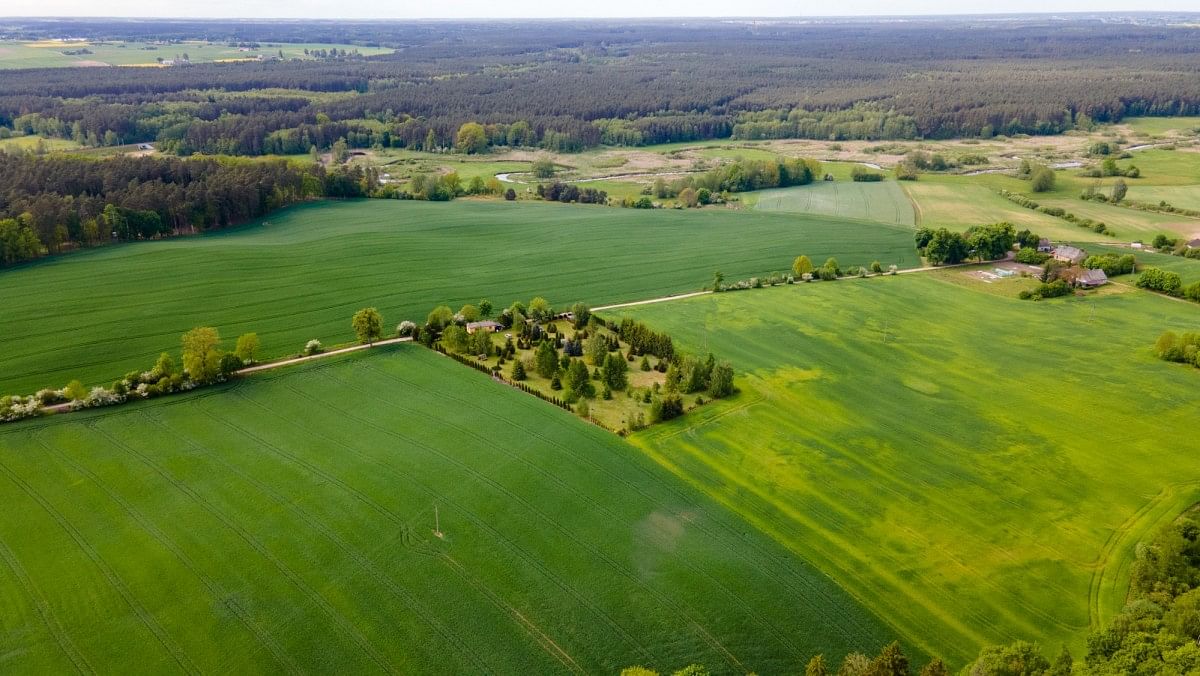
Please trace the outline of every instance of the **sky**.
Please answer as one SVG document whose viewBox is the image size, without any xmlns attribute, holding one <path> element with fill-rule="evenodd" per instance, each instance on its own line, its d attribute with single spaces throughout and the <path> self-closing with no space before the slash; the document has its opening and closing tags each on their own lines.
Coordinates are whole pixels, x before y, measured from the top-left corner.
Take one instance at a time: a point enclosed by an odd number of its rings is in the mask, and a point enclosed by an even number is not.
<svg viewBox="0 0 1200 676">
<path fill-rule="evenodd" d="M 371 19 L 617 17 L 717 17 L 722 16 L 769 17 L 904 15 L 1046 12 L 1161 11 L 1198 11 L 1200 4 L 1195 0 L 1006 0 L 1002 3 L 994 0 L 839 0 L 832 2 L 800 2 L 785 0 L 742 0 L 732 3 L 725 0 L 578 0 L 454 0 L 356 0 L 347 4 L 325 0 L 203 0 L 198 2 L 154 0 L 3 0 L 0 4 L 0 16 L 76 16 L 214 18 L 310 18 Z"/>
</svg>

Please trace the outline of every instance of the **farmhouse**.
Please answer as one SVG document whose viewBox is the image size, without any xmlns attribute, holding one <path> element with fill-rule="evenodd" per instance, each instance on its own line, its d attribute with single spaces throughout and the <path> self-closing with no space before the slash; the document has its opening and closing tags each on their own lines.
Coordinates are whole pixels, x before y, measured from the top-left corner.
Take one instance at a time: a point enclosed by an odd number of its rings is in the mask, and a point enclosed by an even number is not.
<svg viewBox="0 0 1200 676">
<path fill-rule="evenodd" d="M 1040 238 L 1037 247 L 1037 251 L 1043 253 L 1049 253 L 1054 249 L 1049 239 L 1045 238 Z"/>
<path fill-rule="evenodd" d="M 1108 281 L 1106 273 L 1100 269 L 1088 269 L 1083 271 L 1076 280 L 1078 285 L 1085 288 L 1095 288 L 1106 284 Z"/>
<path fill-rule="evenodd" d="M 1086 253 L 1082 250 L 1076 247 L 1068 246 L 1060 246 L 1054 249 L 1053 254 L 1054 259 L 1074 265 L 1081 263 L 1086 257 Z"/>
<path fill-rule="evenodd" d="M 466 324 L 466 329 L 469 335 L 477 331 L 496 332 L 502 329 L 504 327 L 496 321 L 485 320 L 484 321 L 470 322 Z"/>
</svg>

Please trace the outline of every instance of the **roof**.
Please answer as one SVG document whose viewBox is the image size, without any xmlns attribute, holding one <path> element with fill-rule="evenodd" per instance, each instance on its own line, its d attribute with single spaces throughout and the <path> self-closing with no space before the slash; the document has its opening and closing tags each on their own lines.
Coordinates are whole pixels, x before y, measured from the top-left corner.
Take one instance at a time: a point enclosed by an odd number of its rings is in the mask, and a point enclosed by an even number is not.
<svg viewBox="0 0 1200 676">
<path fill-rule="evenodd" d="M 485 321 L 470 322 L 466 324 L 466 328 L 471 329 L 485 328 L 494 329 L 502 328 L 501 324 L 497 322 L 489 320 L 483 320 Z"/>
<path fill-rule="evenodd" d="M 1047 247 L 1051 245 L 1050 239 L 1046 238 L 1040 238 L 1038 242 L 1038 247 Z"/>
<path fill-rule="evenodd" d="M 1106 273 L 1101 269 L 1086 269 L 1081 274 L 1078 279 L 1081 284 L 1090 285 L 1098 285 L 1107 283 L 1108 279 Z"/>
<path fill-rule="evenodd" d="M 1086 256 L 1084 251 L 1075 247 L 1066 245 L 1057 247 L 1054 251 L 1054 255 L 1060 257 L 1070 259 L 1082 258 Z"/>
<path fill-rule="evenodd" d="M 1194 239 L 1187 242 L 1187 246 L 1190 248 L 1200 248 L 1200 238 Z"/>
</svg>

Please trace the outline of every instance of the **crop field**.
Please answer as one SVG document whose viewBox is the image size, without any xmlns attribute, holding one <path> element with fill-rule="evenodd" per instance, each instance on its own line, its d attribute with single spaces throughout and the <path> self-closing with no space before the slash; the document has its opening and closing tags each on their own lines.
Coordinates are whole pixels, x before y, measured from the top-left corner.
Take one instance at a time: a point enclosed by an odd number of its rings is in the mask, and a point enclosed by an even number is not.
<svg viewBox="0 0 1200 676">
<path fill-rule="evenodd" d="M 205 236 L 129 244 L 86 251 L 0 272 L 6 295 L 0 345 L 0 392 L 20 393 L 78 378 L 91 385 L 106 382 L 133 369 L 146 369 L 162 350 L 177 351 L 180 334 L 198 325 L 215 326 L 229 339 L 251 330 L 260 334 L 265 358 L 295 353 L 312 337 L 329 344 L 351 339 L 349 318 L 358 307 L 379 307 L 389 329 L 405 319 L 421 321 L 435 305 L 460 306 L 487 297 L 499 307 L 539 295 L 560 306 L 579 301 L 600 305 L 700 289 L 719 268 L 731 280 L 788 269 L 794 256 L 805 253 L 817 261 L 835 255 L 843 266 L 879 262 L 913 268 L 919 264 L 909 229 L 825 217 L 733 212 L 723 209 L 650 211 L 523 202 L 461 201 L 442 203 L 374 201 L 316 203 L 278 213 L 258 224 Z"/>
<path fill-rule="evenodd" d="M 720 294 L 630 309 L 625 313 L 669 332 L 687 348 L 706 348 L 731 359 L 740 375 L 741 394 L 630 437 L 646 454 L 818 567 L 912 642 L 961 666 L 985 644 L 1036 639 L 1051 654 L 1065 643 L 1078 655 L 1088 628 L 1108 619 L 1123 604 L 1134 544 L 1200 498 L 1200 440 L 1192 433 L 1200 372 L 1156 360 L 1151 348 L 1161 331 L 1200 329 L 1200 308 L 1134 290 L 1035 303 L 972 290 L 927 274 Z"/>
<path fill-rule="evenodd" d="M 0 520 L 0 633 L 5 639 L 0 670 L 21 673 L 122 670 L 215 672 L 330 671 L 424 673 L 610 673 L 639 662 L 662 670 L 698 661 L 717 671 L 781 673 L 821 650 L 828 655 L 875 649 L 894 635 L 816 570 L 661 468 L 619 438 L 423 348 L 400 345 L 156 402 L 13 425 L 0 431 L 0 495 L 7 517 Z"/>
<path fill-rule="evenodd" d="M 357 50 L 364 55 L 391 53 L 389 49 L 364 47 L 345 44 L 304 44 L 294 43 L 264 44 L 261 48 L 243 50 L 225 45 L 196 41 L 168 44 L 156 44 L 137 42 L 95 42 L 46 40 L 34 42 L 11 41 L 0 41 L 0 68 L 38 68 L 84 66 L 157 66 L 159 59 L 173 59 L 186 52 L 192 62 L 203 62 L 253 59 L 259 56 L 278 56 L 281 51 L 285 59 L 306 59 L 305 50 L 334 49 Z M 87 48 L 90 54 L 67 54 Z"/>
<path fill-rule="evenodd" d="M 761 211 L 817 214 L 876 221 L 911 227 L 915 221 L 913 206 L 896 181 L 885 181 L 874 183 L 858 183 L 847 181 L 824 182 L 820 181 L 809 185 L 759 191 L 754 209 Z"/>
</svg>

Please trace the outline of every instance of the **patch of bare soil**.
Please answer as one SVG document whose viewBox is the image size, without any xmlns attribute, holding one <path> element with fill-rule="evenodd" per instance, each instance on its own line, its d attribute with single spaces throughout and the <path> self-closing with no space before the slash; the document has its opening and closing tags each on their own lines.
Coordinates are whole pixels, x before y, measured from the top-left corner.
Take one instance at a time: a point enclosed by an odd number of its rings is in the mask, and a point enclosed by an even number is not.
<svg viewBox="0 0 1200 676">
<path fill-rule="evenodd" d="M 106 67 L 111 64 L 105 62 L 92 60 L 80 60 L 72 63 L 73 66 L 78 67 Z"/>
</svg>

